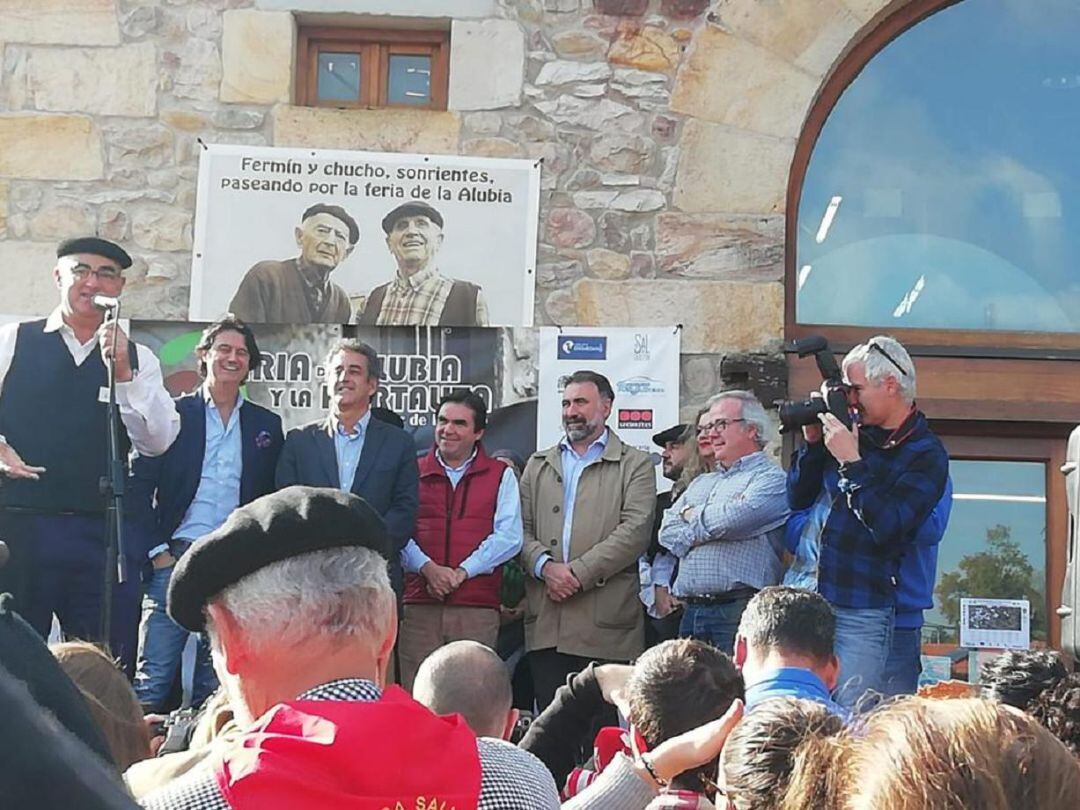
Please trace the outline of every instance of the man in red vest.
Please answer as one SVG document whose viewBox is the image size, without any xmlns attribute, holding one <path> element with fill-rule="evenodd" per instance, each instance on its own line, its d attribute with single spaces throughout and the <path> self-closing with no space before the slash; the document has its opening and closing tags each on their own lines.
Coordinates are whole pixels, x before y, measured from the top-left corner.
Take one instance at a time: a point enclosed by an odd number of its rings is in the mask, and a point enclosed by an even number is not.
<svg viewBox="0 0 1080 810">
<path fill-rule="evenodd" d="M 405 600 L 406 608 L 400 632 L 398 650 L 403 686 L 410 691 L 418 668 L 427 655 L 450 641 L 472 640 L 493 648 L 498 634 L 501 579 L 501 565 L 519 553 L 524 540 L 517 478 L 508 466 L 487 456 L 480 442 L 486 427 L 487 411 L 483 400 L 470 390 L 459 390 L 446 395 L 438 405 L 434 448 L 420 463 L 419 504 L 414 537 L 402 551 L 402 564 L 406 573 Z"/>
</svg>

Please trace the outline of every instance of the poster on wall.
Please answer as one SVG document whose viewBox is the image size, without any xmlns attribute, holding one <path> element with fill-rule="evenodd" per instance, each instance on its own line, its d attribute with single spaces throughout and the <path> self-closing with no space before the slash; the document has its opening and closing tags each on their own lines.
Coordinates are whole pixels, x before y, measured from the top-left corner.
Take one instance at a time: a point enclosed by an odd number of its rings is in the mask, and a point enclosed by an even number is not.
<svg viewBox="0 0 1080 810">
<path fill-rule="evenodd" d="M 251 326 L 260 348 L 261 359 L 252 369 L 243 392 L 249 399 L 280 414 L 285 430 L 327 417 L 331 394 L 322 364 L 344 331 L 374 346 L 381 359 L 383 376 L 373 404 L 396 413 L 416 442 L 419 453 L 429 449 L 434 439 L 434 410 L 443 394 L 465 387 L 477 393 L 489 408 L 489 426 L 484 438 L 487 450 L 508 449 L 524 460 L 535 448 L 535 400 L 516 397 L 511 389 L 504 389 L 500 351 L 510 339 L 502 329 L 377 328 L 344 330 L 338 325 L 255 325 Z M 166 387 L 174 397 L 195 390 L 201 383 L 195 349 L 205 324 L 133 321 L 133 337 L 153 350 L 161 362 Z"/>
<path fill-rule="evenodd" d="M 601 373 L 609 379 L 615 392 L 615 399 L 608 424 L 624 441 L 653 456 L 659 489 L 670 489 L 671 482 L 663 478 L 658 448 L 652 442 L 652 435 L 679 423 L 679 376 L 680 330 L 673 326 L 648 328 L 619 327 L 597 328 L 542 327 L 539 336 L 537 446 L 544 449 L 558 442 L 564 434 L 561 418 L 561 404 L 565 378 L 575 371 L 585 369 Z"/>
<path fill-rule="evenodd" d="M 539 162 L 529 160 L 223 145 L 209 145 L 201 152 L 196 210 L 189 318 L 193 321 L 212 320 L 229 311 L 249 323 L 354 323 L 364 326 L 517 326 L 532 324 L 540 178 Z"/>
</svg>

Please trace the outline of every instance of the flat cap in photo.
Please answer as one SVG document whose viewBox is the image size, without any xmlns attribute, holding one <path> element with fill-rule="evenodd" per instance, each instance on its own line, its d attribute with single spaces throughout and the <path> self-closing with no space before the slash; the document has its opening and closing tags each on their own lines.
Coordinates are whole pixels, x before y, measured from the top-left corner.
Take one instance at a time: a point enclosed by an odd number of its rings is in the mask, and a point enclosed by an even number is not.
<svg viewBox="0 0 1080 810">
<path fill-rule="evenodd" d="M 301 218 L 301 223 L 318 214 L 326 214 L 338 219 L 348 228 L 350 245 L 354 245 L 359 241 L 360 230 L 356 220 L 341 206 L 319 203 L 311 206 L 304 211 Z"/>
<path fill-rule="evenodd" d="M 381 223 L 384 233 L 389 234 L 398 220 L 405 217 L 424 216 L 442 228 L 444 224 L 443 216 L 434 208 L 422 202 L 408 202 L 398 206 L 385 215 Z"/>
<path fill-rule="evenodd" d="M 653 435 L 652 439 L 653 443 L 661 447 L 665 447 L 668 442 L 679 441 L 689 427 L 687 424 L 678 424 Z"/>
<path fill-rule="evenodd" d="M 114 261 L 122 270 L 130 267 L 132 263 L 131 257 L 124 249 L 114 242 L 94 236 L 87 236 L 64 240 L 57 246 L 57 258 L 80 254 L 90 254 L 103 257 Z"/>
<path fill-rule="evenodd" d="M 175 622 L 192 632 L 201 632 L 205 626 L 204 608 L 209 601 L 225 589 L 270 564 L 312 552 L 354 546 L 369 548 L 389 560 L 392 546 L 382 517 L 362 498 L 336 489 L 292 486 L 257 499 L 235 510 L 221 527 L 196 541 L 177 563 L 168 588 L 167 612 Z"/>
</svg>

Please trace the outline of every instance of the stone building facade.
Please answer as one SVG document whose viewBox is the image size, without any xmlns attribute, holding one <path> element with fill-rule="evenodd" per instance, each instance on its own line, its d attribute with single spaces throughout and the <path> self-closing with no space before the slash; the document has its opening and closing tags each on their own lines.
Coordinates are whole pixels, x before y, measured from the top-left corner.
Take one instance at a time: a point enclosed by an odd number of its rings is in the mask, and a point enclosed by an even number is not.
<svg viewBox="0 0 1080 810">
<path fill-rule="evenodd" d="M 683 324 L 682 401 L 686 414 L 724 383 L 749 383 L 767 400 L 782 395 L 786 379 L 782 358 L 785 200 L 794 148 L 808 111 L 829 72 L 875 20 L 903 4 L 884 0 L 386 0 L 0 0 L 3 71 L 0 87 L 0 313 L 43 314 L 55 303 L 50 269 L 57 239 L 93 231 L 126 244 L 137 258 L 125 295 L 133 319 L 186 319 L 198 155 L 201 142 L 543 158 L 536 324 Z M 397 109 L 337 110 L 292 105 L 297 20 L 368 26 L 445 25 L 451 32 L 449 110 L 442 112 Z"/>
</svg>

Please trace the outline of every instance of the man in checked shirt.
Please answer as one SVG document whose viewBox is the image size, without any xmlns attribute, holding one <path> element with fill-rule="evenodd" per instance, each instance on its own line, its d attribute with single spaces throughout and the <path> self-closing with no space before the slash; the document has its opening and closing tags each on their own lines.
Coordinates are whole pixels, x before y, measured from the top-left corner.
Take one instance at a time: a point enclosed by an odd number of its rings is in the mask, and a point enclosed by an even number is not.
<svg viewBox="0 0 1080 810">
<path fill-rule="evenodd" d="M 751 597 L 762 588 L 779 583 L 782 573 L 782 530 L 789 514 L 786 502 L 784 473 L 765 453 L 770 426 L 764 407 L 750 391 L 731 390 L 718 394 L 710 401 L 709 421 L 701 427 L 715 449 L 716 471 L 697 477 L 663 517 L 658 542 L 679 558 L 679 569 L 672 593 L 687 605 L 680 626 L 680 636 L 706 640 L 730 655 L 742 613 Z"/>
<path fill-rule="evenodd" d="M 886 336 L 876 336 L 848 352 L 842 365 L 850 406 L 857 418 L 851 429 L 829 412 L 819 416 L 821 424 L 803 428 L 805 443 L 797 452 L 788 475 L 788 502 L 793 509 L 812 507 L 808 522 L 820 545 L 817 591 L 832 604 L 836 617 L 836 652 L 840 662 L 840 684 L 835 699 L 843 706 L 853 708 L 867 690 L 880 691 L 894 631 L 897 590 L 904 554 L 913 552 L 916 535 L 941 499 L 948 479 L 948 454 L 915 404 L 916 384 L 915 369 L 910 355 L 898 341 Z"/>
</svg>

